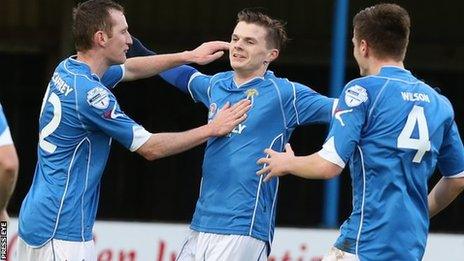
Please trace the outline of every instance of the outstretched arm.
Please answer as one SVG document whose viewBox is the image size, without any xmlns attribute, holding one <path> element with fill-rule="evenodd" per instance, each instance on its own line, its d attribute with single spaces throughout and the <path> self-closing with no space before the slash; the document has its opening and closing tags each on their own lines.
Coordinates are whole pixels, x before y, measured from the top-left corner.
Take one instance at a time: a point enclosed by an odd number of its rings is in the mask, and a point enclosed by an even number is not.
<svg viewBox="0 0 464 261">
<path fill-rule="evenodd" d="M 164 80 L 170 84 L 174 86 L 183 92 L 188 94 L 188 83 L 192 75 L 196 72 L 199 72 L 195 68 L 187 65 L 182 65 L 159 73 L 159 76 Z M 148 49 L 141 43 L 139 39 L 132 37 L 133 43 L 127 53 L 128 58 L 140 56 L 144 56 L 157 55 L 154 51 Z"/>
<path fill-rule="evenodd" d="M 429 216 L 432 217 L 434 216 L 449 205 L 464 189 L 464 177 L 458 178 L 447 178 L 443 177 L 434 187 L 428 196 Z"/>
<path fill-rule="evenodd" d="M 185 132 L 167 133 L 160 133 L 152 134 L 150 138 L 136 151 L 148 160 L 153 160 L 182 152 L 194 147 L 204 142 L 209 138 L 223 136 L 231 132 L 237 125 L 245 120 L 247 116 L 246 112 L 250 109 L 251 105 L 249 100 L 243 100 L 232 106 L 227 104 L 220 110 L 215 118 L 207 124 L 202 126 Z"/>
<path fill-rule="evenodd" d="M 259 159 L 257 163 L 263 165 L 263 168 L 257 172 L 257 175 L 265 175 L 264 182 L 275 176 L 281 176 L 290 174 L 308 179 L 329 179 L 338 175 L 341 173 L 342 169 L 341 167 L 323 158 L 316 153 L 306 156 L 302 156 L 298 157 L 294 155 L 293 151 L 290 144 L 286 144 L 285 149 L 287 151 L 280 153 L 267 148 L 264 152 L 267 154 L 267 157 Z"/>
<path fill-rule="evenodd" d="M 221 57 L 229 47 L 229 43 L 220 41 L 213 41 L 204 43 L 192 51 L 185 51 L 180 53 L 156 55 L 141 57 L 135 57 L 126 60 L 125 65 L 126 71 L 125 69 L 124 81 L 129 81 L 143 78 L 147 78 L 166 70 L 181 65 L 191 63 L 196 63 L 201 65 L 209 63 Z"/>
</svg>

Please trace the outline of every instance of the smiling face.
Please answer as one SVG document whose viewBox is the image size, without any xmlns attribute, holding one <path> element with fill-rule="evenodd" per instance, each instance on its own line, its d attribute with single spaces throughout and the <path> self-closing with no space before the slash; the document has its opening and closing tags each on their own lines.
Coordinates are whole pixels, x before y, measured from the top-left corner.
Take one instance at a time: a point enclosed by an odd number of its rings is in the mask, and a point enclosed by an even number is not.
<svg viewBox="0 0 464 261">
<path fill-rule="evenodd" d="M 126 53 L 132 43 L 132 39 L 128 31 L 128 26 L 124 14 L 121 12 L 113 9 L 109 11 L 112 23 L 111 35 L 107 35 L 107 40 L 105 44 L 105 55 L 108 60 L 110 64 L 121 64 L 125 62 L 126 58 Z"/>
<path fill-rule="evenodd" d="M 267 39 L 267 32 L 265 28 L 255 24 L 243 22 L 239 22 L 236 26 L 232 35 L 229 55 L 231 66 L 238 75 L 246 75 L 251 77 L 262 76 L 266 70 L 269 63 L 273 61 L 278 55 L 278 50 L 268 46 Z"/>
</svg>

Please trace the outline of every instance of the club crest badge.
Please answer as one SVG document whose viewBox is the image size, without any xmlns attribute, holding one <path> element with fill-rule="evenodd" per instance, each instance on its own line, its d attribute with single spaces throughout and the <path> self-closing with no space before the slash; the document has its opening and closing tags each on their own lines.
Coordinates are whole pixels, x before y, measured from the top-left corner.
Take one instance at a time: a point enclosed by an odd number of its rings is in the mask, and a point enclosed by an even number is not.
<svg viewBox="0 0 464 261">
<path fill-rule="evenodd" d="M 368 96 L 367 91 L 366 89 L 358 85 L 354 85 L 354 86 L 348 88 L 345 92 L 345 103 L 350 107 L 354 107 L 358 106 L 364 102 L 368 101 Z"/>
<path fill-rule="evenodd" d="M 251 99 L 254 98 L 254 97 L 259 95 L 259 92 L 255 89 L 248 89 L 246 92 L 246 97 L 247 99 Z"/>
<path fill-rule="evenodd" d="M 255 89 L 254 88 L 246 90 L 245 95 L 246 93 L 246 99 L 250 100 L 252 105 L 254 104 L 254 97 L 259 95 L 259 92 Z"/>
</svg>

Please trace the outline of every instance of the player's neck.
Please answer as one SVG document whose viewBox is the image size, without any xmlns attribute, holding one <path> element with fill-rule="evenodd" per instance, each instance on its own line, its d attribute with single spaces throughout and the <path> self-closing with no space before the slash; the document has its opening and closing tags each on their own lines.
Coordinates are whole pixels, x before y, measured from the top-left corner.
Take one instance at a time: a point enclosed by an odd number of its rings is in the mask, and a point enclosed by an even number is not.
<svg viewBox="0 0 464 261">
<path fill-rule="evenodd" d="M 91 51 L 93 50 L 87 50 L 89 51 L 82 52 L 78 52 L 77 55 L 77 60 L 86 63 L 90 68 L 91 72 L 97 75 L 101 78 L 108 68 L 109 66 L 104 58 L 99 56 L 98 53 Z"/>
<path fill-rule="evenodd" d="M 244 83 L 249 81 L 254 78 L 259 77 L 263 77 L 265 73 L 266 69 L 260 69 L 262 70 L 252 71 L 234 71 L 234 80 L 237 85 L 241 85 Z"/>
<path fill-rule="evenodd" d="M 385 66 L 392 66 L 402 68 L 404 69 L 404 63 L 401 61 L 396 61 L 391 59 L 377 60 L 378 59 L 371 61 L 370 66 L 369 64 L 369 70 L 368 74 L 371 75 L 375 75 L 379 73 L 381 68 Z"/>
</svg>

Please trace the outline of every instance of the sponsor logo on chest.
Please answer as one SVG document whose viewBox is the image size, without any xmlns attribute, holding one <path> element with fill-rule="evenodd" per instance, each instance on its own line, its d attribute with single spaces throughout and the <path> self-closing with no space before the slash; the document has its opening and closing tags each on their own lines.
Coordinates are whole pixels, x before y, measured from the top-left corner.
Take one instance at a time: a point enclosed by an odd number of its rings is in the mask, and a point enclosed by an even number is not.
<svg viewBox="0 0 464 261">
<path fill-rule="evenodd" d="M 240 124 L 236 126 L 232 131 L 232 133 L 241 134 L 243 131 L 247 126 L 243 124 Z"/>
</svg>

